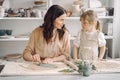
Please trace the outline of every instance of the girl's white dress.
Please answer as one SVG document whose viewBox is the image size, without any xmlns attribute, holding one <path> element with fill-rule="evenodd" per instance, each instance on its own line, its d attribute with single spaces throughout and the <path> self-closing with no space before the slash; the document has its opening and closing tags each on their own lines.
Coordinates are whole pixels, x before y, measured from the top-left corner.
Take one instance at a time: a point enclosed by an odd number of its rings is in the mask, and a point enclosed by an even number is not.
<svg viewBox="0 0 120 80">
<path fill-rule="evenodd" d="M 101 32 L 97 30 L 93 32 L 86 32 L 82 30 L 78 33 L 78 34 L 75 40 L 74 41 L 74 45 L 78 47 L 79 49 L 79 54 L 81 59 L 86 60 L 97 60 L 98 58 L 98 47 L 101 47 L 106 45 L 106 41 L 104 37 L 104 34 Z"/>
</svg>

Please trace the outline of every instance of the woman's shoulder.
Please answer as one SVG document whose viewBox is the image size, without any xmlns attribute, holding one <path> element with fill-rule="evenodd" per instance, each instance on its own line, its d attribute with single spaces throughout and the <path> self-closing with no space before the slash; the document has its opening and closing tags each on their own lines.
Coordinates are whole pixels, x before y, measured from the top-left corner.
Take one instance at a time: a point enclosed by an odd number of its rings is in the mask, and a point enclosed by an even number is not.
<svg viewBox="0 0 120 80">
<path fill-rule="evenodd" d="M 64 32 L 63 39 L 68 39 L 66 38 L 70 37 L 70 34 L 68 30 L 65 30 Z"/>
<path fill-rule="evenodd" d="M 67 30 L 64 31 L 66 32 L 64 33 L 69 34 L 69 31 Z"/>
<path fill-rule="evenodd" d="M 70 32 L 67 30 L 66 29 L 64 35 L 66 36 L 70 35 Z"/>
<path fill-rule="evenodd" d="M 33 33 L 42 32 L 43 28 L 41 28 L 40 26 L 36 28 L 32 31 L 35 32 Z"/>
<path fill-rule="evenodd" d="M 37 27 L 33 30 L 36 31 L 41 31 L 43 29 L 40 27 L 41 26 Z"/>
</svg>

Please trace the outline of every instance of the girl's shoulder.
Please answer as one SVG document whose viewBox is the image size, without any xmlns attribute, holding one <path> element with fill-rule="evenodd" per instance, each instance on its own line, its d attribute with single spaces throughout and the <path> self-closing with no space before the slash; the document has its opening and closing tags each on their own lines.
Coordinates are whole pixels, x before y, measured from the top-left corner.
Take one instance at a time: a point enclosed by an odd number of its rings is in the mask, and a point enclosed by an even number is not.
<svg viewBox="0 0 120 80">
<path fill-rule="evenodd" d="M 99 47 L 105 46 L 106 44 L 106 42 L 105 37 L 103 32 L 99 32 L 98 39 L 99 43 Z"/>
<path fill-rule="evenodd" d="M 84 32 L 82 28 L 81 31 L 80 29 L 77 33 L 77 35 L 79 35 Z"/>
<path fill-rule="evenodd" d="M 104 33 L 100 31 L 98 31 L 98 36 L 104 36 Z"/>
</svg>

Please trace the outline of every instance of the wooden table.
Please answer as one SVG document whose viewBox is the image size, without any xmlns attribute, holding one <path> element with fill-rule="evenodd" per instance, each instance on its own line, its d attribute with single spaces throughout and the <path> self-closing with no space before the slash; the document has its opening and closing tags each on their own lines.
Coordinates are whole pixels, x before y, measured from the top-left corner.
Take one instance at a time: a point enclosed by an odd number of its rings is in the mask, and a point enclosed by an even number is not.
<svg viewBox="0 0 120 80">
<path fill-rule="evenodd" d="M 44 76 L 16 76 L 4 77 L 0 77 L 0 80 L 120 80 L 120 74 L 118 73 L 113 73 L 111 74 L 92 74 L 88 77 L 85 77 L 81 75 L 57 75 L 51 76 L 53 75 L 50 76 L 46 76 L 48 75 Z"/>
<path fill-rule="evenodd" d="M 119 72 L 116 72 L 112 73 L 92 73 L 89 77 L 85 77 L 79 74 L 73 73 L 75 74 L 57 74 L 55 73 L 54 75 L 54 73 L 50 75 L 49 74 L 41 75 L 8 75 L 4 76 L 6 75 L 0 77 L 0 80 L 120 80 L 120 73 Z"/>
</svg>

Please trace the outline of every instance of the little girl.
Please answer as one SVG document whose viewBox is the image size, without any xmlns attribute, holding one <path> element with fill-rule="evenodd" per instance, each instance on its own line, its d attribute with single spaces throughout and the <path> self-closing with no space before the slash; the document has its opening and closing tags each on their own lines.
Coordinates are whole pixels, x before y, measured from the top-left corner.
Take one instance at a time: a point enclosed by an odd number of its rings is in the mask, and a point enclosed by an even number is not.
<svg viewBox="0 0 120 80">
<path fill-rule="evenodd" d="M 78 34 L 75 40 L 74 41 L 74 59 L 78 59 L 78 57 L 84 60 L 93 60 L 102 59 L 104 55 L 106 46 L 106 40 L 104 39 L 104 35 L 101 31 L 100 21 L 99 23 L 97 15 L 94 11 L 90 10 L 89 10 L 85 12 L 80 16 L 81 26 L 82 24 L 82 29 Z M 98 56 L 98 47 L 100 47 L 100 49 L 99 58 Z M 78 47 L 79 49 L 79 55 L 78 52 Z"/>
</svg>

